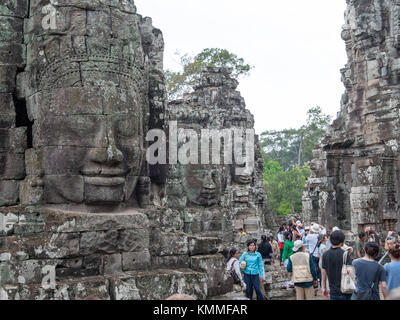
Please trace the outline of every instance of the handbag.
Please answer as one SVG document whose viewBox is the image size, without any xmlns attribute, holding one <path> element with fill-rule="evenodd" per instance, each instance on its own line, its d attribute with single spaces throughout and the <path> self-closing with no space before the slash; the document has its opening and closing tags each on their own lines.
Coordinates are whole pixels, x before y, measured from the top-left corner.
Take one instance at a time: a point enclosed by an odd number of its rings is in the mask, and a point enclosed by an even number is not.
<svg viewBox="0 0 400 320">
<path fill-rule="evenodd" d="M 240 263 L 240 268 L 243 272 L 246 268 L 247 264 L 246 260 L 247 254 L 247 253 L 246 254 L 243 261 Z"/>
<path fill-rule="evenodd" d="M 355 292 L 356 288 L 355 281 L 352 276 L 348 274 L 347 269 L 349 268 L 346 264 L 348 254 L 347 250 L 343 255 L 343 264 L 341 274 L 341 289 L 340 289 L 343 294 L 352 294 Z M 354 270 L 353 268 L 353 273 L 351 274 L 354 274 Z"/>
<path fill-rule="evenodd" d="M 381 270 L 379 263 L 378 265 L 378 269 L 375 275 L 374 281 L 373 282 L 369 290 L 360 292 L 356 292 L 352 294 L 351 300 L 375 300 L 373 297 L 373 289 L 376 284 L 378 281 Z"/>
</svg>

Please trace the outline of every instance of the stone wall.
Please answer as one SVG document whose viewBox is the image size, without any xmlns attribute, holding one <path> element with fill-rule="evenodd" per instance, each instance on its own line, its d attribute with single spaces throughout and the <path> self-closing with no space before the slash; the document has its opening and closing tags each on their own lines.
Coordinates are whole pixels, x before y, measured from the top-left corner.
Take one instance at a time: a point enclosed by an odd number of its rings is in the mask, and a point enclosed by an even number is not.
<svg viewBox="0 0 400 320">
<path fill-rule="evenodd" d="M 16 82 L 17 72 L 26 65 L 26 46 L 24 43 L 24 19 L 27 15 L 28 11 L 27 2 L 19 0 L 7 0 L 0 3 L 0 24 L 2 32 L 0 34 L 0 165 L 0 206 L 11 205 L 17 204 L 19 200 L 19 191 L 26 173 L 24 162 L 24 154 L 27 147 L 27 127 L 24 125 L 22 116 L 16 117 L 16 112 L 20 107 L 19 101 L 15 99 Z"/>
<path fill-rule="evenodd" d="M 343 229 L 356 233 L 370 226 L 379 232 L 399 229 L 399 180 L 399 125 L 400 89 L 398 76 L 399 70 L 399 23 L 400 5 L 397 1 L 368 0 L 364 1 L 348 1 L 342 37 L 345 42 L 349 61 L 341 71 L 344 85 L 346 90 L 341 99 L 341 110 L 322 143 L 314 152 L 314 159 L 311 164 L 312 173 L 305 190 L 303 198 L 304 214 L 308 220 L 317 220 L 322 224 L 330 226 L 337 225 Z"/>
</svg>

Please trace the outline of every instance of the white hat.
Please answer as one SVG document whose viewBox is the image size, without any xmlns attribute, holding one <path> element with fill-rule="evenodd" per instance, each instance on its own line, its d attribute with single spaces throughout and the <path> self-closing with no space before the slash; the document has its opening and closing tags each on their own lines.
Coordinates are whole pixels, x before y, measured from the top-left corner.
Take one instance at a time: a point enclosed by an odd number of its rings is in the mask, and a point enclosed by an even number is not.
<svg viewBox="0 0 400 320">
<path fill-rule="evenodd" d="M 303 227 L 303 223 L 302 225 L 301 221 L 297 221 L 296 224 L 297 226 L 302 227 Z"/>
<path fill-rule="evenodd" d="M 335 226 L 334 228 L 333 226 L 332 232 L 339 231 L 340 231 L 340 228 L 339 228 Z"/>
<path fill-rule="evenodd" d="M 308 230 L 310 230 L 310 226 L 306 226 L 305 228 L 306 232 Z"/>
<path fill-rule="evenodd" d="M 295 241 L 293 249 L 294 252 L 297 252 L 300 248 L 305 246 L 301 240 L 296 240 L 298 241 Z"/>
<path fill-rule="evenodd" d="M 311 226 L 311 231 L 314 233 L 318 233 L 320 232 L 320 228 L 318 224 L 313 224 L 312 228 Z"/>
</svg>

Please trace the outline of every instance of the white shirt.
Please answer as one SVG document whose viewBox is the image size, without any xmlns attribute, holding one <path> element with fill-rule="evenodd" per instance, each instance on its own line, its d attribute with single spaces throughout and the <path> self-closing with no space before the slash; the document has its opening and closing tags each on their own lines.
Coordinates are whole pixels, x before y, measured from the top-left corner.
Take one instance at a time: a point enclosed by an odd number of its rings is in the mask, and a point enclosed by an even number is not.
<svg viewBox="0 0 400 320">
<path fill-rule="evenodd" d="M 310 254 L 313 253 L 313 257 L 314 256 L 318 258 L 319 258 L 319 251 L 316 247 L 318 243 L 318 234 L 311 233 L 306 237 L 306 241 L 308 245 Z"/>
<path fill-rule="evenodd" d="M 282 233 L 281 232 L 277 234 L 279 243 L 284 243 L 285 241 L 284 242 L 284 237 Z"/>
<path fill-rule="evenodd" d="M 297 230 L 302 237 L 303 239 L 305 236 L 305 230 L 300 228 L 297 228 Z"/>
</svg>

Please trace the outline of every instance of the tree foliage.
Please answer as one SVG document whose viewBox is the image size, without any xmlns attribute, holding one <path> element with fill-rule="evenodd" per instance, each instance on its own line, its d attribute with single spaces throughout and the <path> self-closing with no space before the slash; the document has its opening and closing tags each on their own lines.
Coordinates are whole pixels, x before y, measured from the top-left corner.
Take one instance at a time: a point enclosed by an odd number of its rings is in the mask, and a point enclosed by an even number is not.
<svg viewBox="0 0 400 320">
<path fill-rule="evenodd" d="M 325 134 L 328 127 L 331 121 L 331 117 L 323 114 L 320 107 L 316 107 L 308 110 L 306 124 L 297 129 L 286 129 L 279 131 L 266 131 L 261 136 L 261 142 L 264 159 L 264 183 L 267 193 L 269 207 L 276 213 L 280 215 L 294 214 L 302 211 L 302 193 L 306 182 L 311 172 L 307 163 L 313 159 L 312 151 Z"/>
<path fill-rule="evenodd" d="M 172 100 L 181 97 L 186 93 L 191 92 L 193 86 L 204 68 L 208 66 L 215 67 L 223 67 L 232 68 L 232 77 L 238 79 L 239 77 L 248 75 L 250 71 L 253 67 L 245 62 L 243 58 L 241 58 L 225 49 L 215 48 L 206 48 L 194 57 L 187 54 L 181 55 L 177 53 L 182 67 L 182 71 L 176 72 L 169 70 L 165 71 L 167 90 L 169 99 Z"/>
<path fill-rule="evenodd" d="M 325 133 L 331 121 L 331 117 L 328 115 L 324 115 L 320 107 L 316 107 L 308 110 L 307 115 L 307 120 L 306 124 L 297 129 L 286 129 L 279 131 L 266 131 L 261 134 L 261 144 L 265 161 L 269 161 L 272 160 L 280 163 L 284 170 L 289 170 L 296 166 L 300 167 L 312 159 L 312 151 L 316 144 L 318 144 Z"/>
<path fill-rule="evenodd" d="M 287 171 L 286 171 L 275 161 L 268 161 L 265 163 L 264 180 L 264 184 L 267 194 L 269 207 L 276 213 L 280 215 L 284 215 L 298 213 L 302 211 L 302 194 L 306 181 L 310 174 L 310 170 L 307 164 L 301 167 L 295 167 Z"/>
</svg>

